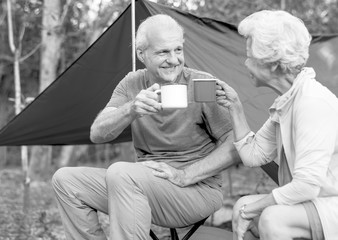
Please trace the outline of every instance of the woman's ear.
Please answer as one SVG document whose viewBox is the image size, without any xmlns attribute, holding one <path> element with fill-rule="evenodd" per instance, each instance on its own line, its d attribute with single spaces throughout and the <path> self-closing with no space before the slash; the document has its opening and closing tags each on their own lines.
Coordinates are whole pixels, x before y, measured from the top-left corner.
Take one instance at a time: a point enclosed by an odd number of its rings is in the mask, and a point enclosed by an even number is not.
<svg viewBox="0 0 338 240">
<path fill-rule="evenodd" d="M 276 72 L 277 69 L 279 65 L 278 63 L 275 63 L 271 64 L 270 68 L 271 72 Z"/>
<path fill-rule="evenodd" d="M 143 63 L 144 63 L 144 52 L 142 50 L 138 49 L 137 52 L 137 56 L 139 60 Z"/>
</svg>

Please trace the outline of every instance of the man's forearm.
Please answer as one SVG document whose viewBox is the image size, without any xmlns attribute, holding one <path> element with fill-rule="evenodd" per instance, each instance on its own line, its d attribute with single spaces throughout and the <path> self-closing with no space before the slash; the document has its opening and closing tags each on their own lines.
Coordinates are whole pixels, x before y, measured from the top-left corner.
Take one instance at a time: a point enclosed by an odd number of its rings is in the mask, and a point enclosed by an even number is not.
<svg viewBox="0 0 338 240">
<path fill-rule="evenodd" d="M 127 103 L 122 106 L 118 108 L 106 108 L 101 112 L 99 114 L 95 120 L 91 127 L 90 134 L 91 141 L 95 143 L 102 143 L 111 141 L 120 135 L 120 134 L 126 127 L 130 125 L 132 121 L 137 117 L 132 115 L 130 109 L 131 103 Z"/>
<path fill-rule="evenodd" d="M 229 167 L 237 163 L 241 162 L 239 155 L 233 144 L 233 137 L 231 133 L 228 138 L 209 155 L 205 158 L 191 165 L 184 170 L 185 174 L 184 175 L 184 185 L 187 186 L 198 182 L 208 178 L 217 174 Z"/>
</svg>

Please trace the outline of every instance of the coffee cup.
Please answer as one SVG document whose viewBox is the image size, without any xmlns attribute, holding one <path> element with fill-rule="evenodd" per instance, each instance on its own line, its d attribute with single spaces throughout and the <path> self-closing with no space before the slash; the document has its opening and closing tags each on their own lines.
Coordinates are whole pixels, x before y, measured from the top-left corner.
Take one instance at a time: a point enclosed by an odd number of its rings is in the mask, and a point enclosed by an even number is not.
<svg viewBox="0 0 338 240">
<path fill-rule="evenodd" d="M 160 90 L 156 90 L 155 92 L 159 94 L 160 94 L 160 98 L 161 104 L 163 109 L 176 109 L 185 108 L 188 106 L 187 95 L 187 85 L 181 84 L 176 84 L 172 83 L 174 84 L 169 84 L 161 85 L 161 86 Z"/>
<path fill-rule="evenodd" d="M 193 79 L 194 98 L 195 102 L 215 102 L 216 100 L 216 80 L 214 79 Z"/>
</svg>

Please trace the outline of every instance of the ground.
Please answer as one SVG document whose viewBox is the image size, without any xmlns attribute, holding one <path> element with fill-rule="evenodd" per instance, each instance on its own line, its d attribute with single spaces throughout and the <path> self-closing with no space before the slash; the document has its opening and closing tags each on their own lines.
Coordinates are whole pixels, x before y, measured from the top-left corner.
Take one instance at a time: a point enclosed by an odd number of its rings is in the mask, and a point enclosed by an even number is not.
<svg viewBox="0 0 338 240">
<path fill-rule="evenodd" d="M 51 185 L 50 178 L 44 181 L 35 181 L 30 183 L 30 206 L 27 212 L 23 213 L 23 175 L 20 168 L 9 168 L 0 170 L 0 240 L 64 240 L 65 238 L 60 217 L 52 190 Z M 230 169 L 224 172 L 224 185 L 223 189 L 224 195 L 224 200 L 223 207 L 213 215 L 206 221 L 205 225 L 218 227 L 231 230 L 231 219 L 232 207 L 235 201 L 241 196 L 248 194 L 269 192 L 276 186 L 272 181 L 260 168 L 250 169 L 241 166 Z M 152 226 L 162 239 L 167 239 L 168 230 Z M 108 222 L 108 217 L 104 214 L 100 214 L 99 217 L 104 230 L 107 232 Z"/>
</svg>

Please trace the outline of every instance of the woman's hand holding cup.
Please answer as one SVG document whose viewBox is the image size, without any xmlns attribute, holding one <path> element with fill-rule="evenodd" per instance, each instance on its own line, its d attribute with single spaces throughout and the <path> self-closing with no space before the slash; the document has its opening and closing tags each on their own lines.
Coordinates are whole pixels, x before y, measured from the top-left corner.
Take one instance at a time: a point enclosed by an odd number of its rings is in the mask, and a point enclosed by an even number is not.
<svg viewBox="0 0 338 240">
<path fill-rule="evenodd" d="M 216 82 L 216 100 L 218 104 L 224 107 L 229 109 L 232 108 L 235 103 L 239 102 L 239 100 L 237 92 L 231 87 L 223 81 L 217 79 Z"/>
</svg>

